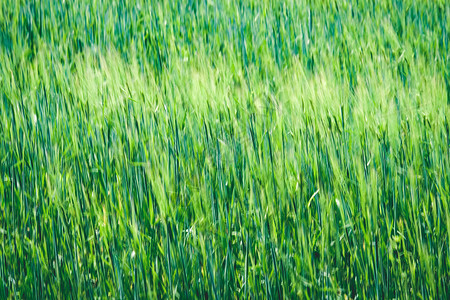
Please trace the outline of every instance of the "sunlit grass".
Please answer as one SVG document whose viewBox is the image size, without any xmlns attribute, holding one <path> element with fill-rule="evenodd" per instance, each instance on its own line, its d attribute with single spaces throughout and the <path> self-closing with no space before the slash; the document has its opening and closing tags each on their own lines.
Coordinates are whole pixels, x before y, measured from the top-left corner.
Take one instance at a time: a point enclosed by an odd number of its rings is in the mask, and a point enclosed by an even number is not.
<svg viewBox="0 0 450 300">
<path fill-rule="evenodd" d="M 261 1 L 230 2 L 184 1 L 65 1 L 1 2 L 0 7 L 0 260 L 0 298 L 270 298 L 449 298 L 450 235 L 449 230 L 450 161 L 448 40 L 450 8 L 445 2 L 404 1 L 316 3 Z"/>
</svg>

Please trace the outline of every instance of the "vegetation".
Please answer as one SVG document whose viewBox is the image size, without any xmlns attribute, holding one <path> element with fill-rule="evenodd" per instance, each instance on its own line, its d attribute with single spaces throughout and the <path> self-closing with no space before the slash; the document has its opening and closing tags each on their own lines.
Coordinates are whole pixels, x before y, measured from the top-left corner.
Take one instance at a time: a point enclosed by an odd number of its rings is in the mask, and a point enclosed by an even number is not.
<svg viewBox="0 0 450 300">
<path fill-rule="evenodd" d="M 436 298 L 450 299 L 450 72 L 449 55 L 450 7 L 447 1 L 241 1 L 105 1 L 2 1 L 0 10 L 0 298 L 255 298 Z"/>
</svg>

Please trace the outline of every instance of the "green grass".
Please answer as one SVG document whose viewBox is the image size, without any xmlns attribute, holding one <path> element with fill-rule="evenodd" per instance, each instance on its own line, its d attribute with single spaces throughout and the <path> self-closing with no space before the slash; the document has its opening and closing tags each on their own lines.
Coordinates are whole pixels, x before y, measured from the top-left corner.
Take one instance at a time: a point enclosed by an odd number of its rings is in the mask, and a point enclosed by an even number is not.
<svg viewBox="0 0 450 300">
<path fill-rule="evenodd" d="M 127 1 L 0 1 L 0 298 L 255 298 L 359 298 L 450 298 L 450 68 L 449 59 L 450 5 L 445 1 L 241 1 Z"/>
</svg>

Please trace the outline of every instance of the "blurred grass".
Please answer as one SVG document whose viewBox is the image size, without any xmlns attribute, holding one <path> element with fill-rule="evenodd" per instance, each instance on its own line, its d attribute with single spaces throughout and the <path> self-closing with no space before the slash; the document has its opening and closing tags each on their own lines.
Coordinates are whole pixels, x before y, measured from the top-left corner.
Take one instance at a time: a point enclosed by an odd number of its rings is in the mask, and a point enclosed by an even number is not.
<svg viewBox="0 0 450 300">
<path fill-rule="evenodd" d="M 449 234 L 450 156 L 449 29 L 450 6 L 444 1 L 302 1 L 242 1 L 177 1 L 0 1 L 0 294 L 0 298 L 207 298 L 449 298 Z"/>
</svg>

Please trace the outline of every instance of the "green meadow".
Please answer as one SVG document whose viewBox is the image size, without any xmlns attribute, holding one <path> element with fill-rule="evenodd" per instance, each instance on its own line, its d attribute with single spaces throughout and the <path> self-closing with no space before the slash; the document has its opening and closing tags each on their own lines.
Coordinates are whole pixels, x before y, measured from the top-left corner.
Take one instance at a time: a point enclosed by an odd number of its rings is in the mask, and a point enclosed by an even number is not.
<svg viewBox="0 0 450 300">
<path fill-rule="evenodd" d="M 0 299 L 141 299 L 152 298 L 175 299 L 450 299 L 450 4 L 445 1 L 384 1 L 154 0 L 106 1 L 0 0 Z"/>
</svg>

